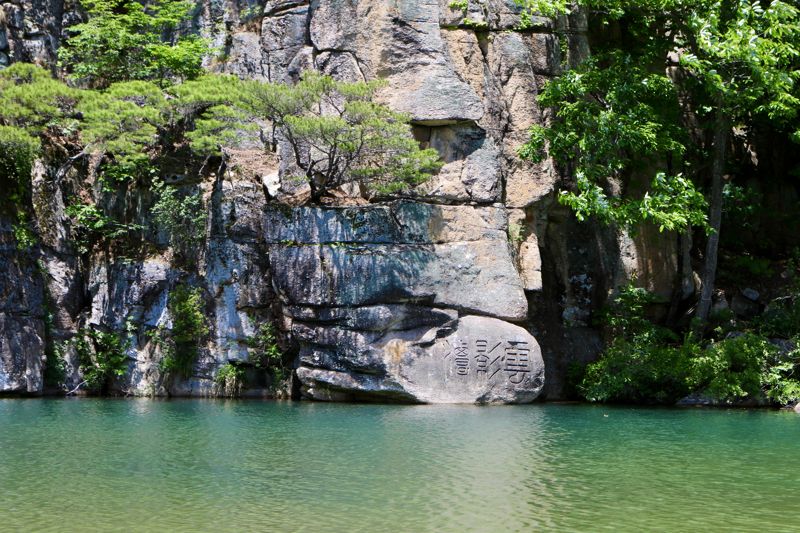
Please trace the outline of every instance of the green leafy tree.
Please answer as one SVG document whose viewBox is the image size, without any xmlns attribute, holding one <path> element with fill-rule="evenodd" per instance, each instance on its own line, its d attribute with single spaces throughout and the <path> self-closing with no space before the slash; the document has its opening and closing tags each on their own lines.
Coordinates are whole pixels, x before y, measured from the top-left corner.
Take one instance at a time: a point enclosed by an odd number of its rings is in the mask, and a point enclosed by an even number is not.
<svg viewBox="0 0 800 533">
<path fill-rule="evenodd" d="M 128 358 L 126 352 L 126 344 L 121 341 L 119 336 L 115 333 L 86 328 L 80 330 L 73 340 L 79 360 L 79 368 L 84 380 L 79 386 L 86 384 L 89 389 L 103 393 L 113 379 L 124 375 L 128 367 Z"/>
<path fill-rule="evenodd" d="M 769 328 L 741 333 L 703 344 L 696 335 L 688 334 L 681 341 L 673 331 L 657 324 L 648 315 L 648 307 L 659 300 L 643 289 L 630 285 L 622 288 L 602 318 L 610 329 L 611 339 L 599 360 L 587 366 L 578 390 L 589 401 L 609 402 L 672 403 L 691 393 L 701 394 L 717 402 L 755 401 L 759 402 L 770 401 L 780 406 L 800 400 L 800 350 L 794 348 L 784 352 L 768 338 Z M 797 338 L 798 328 L 784 328 L 783 333 Z"/>
<path fill-rule="evenodd" d="M 707 203 L 691 182 L 680 173 L 657 172 L 647 193 L 641 198 L 608 195 L 606 182 L 610 179 L 623 183 L 629 181 L 633 172 L 645 172 L 665 160 L 680 161 L 686 151 L 687 135 L 681 126 L 680 107 L 675 86 L 663 73 L 650 73 L 641 59 L 615 51 L 592 58 L 576 69 L 570 70 L 546 85 L 539 98 L 541 105 L 556 108 L 556 121 L 549 127 L 538 125 L 531 128 L 531 138 L 519 154 L 524 158 L 540 161 L 548 154 L 576 175 L 576 189 L 560 191 L 559 201 L 572 208 L 580 221 L 593 216 L 604 222 L 631 225 L 651 219 L 663 230 L 683 229 L 691 225 L 704 225 Z"/>
<path fill-rule="evenodd" d="M 271 120 L 290 148 L 296 165 L 310 185 L 313 199 L 317 200 L 330 189 L 351 182 L 360 183 L 379 193 L 393 193 L 421 183 L 441 166 L 437 152 L 432 149 L 421 149 L 411 134 L 408 117 L 374 101 L 375 92 L 384 84 L 380 80 L 350 83 L 336 81 L 331 77 L 308 71 L 296 85 L 257 83 L 251 84 L 253 109 L 258 114 Z"/>
<path fill-rule="evenodd" d="M 595 215 L 602 220 L 629 224 L 652 218 L 662 229 L 683 229 L 691 225 L 707 226 L 708 233 L 701 298 L 696 314 L 702 323 L 707 319 L 714 288 L 721 221 L 723 178 L 729 163 L 728 145 L 733 127 L 746 131 L 757 120 L 769 121 L 775 128 L 787 127 L 795 140 L 800 141 L 796 120 L 800 104 L 798 87 L 800 50 L 800 15 L 796 4 L 780 0 L 579 0 L 574 3 L 561 0 L 518 0 L 528 9 L 554 15 L 579 7 L 587 10 L 601 26 L 622 28 L 625 38 L 599 44 L 592 59 L 562 75 L 544 88 L 541 102 L 556 109 L 555 120 L 547 127 L 533 129 L 530 143 L 520 152 L 524 157 L 541 158 L 545 150 L 578 177 L 575 189 L 561 192 L 560 201 L 574 208 L 580 217 Z M 629 195 L 610 195 L 609 179 L 626 184 L 632 173 L 643 173 L 655 167 L 658 176 L 645 201 Z M 709 185 L 707 224 L 700 213 L 704 205 L 696 191 L 699 184 Z M 691 125 L 684 119 L 691 114 Z"/>
<path fill-rule="evenodd" d="M 202 340 L 209 332 L 203 310 L 203 299 L 201 290 L 182 284 L 170 291 L 168 305 L 172 321 L 172 327 L 167 338 L 157 338 L 156 341 L 166 346 L 165 357 L 161 365 L 162 369 L 168 372 L 174 372 L 184 377 L 188 377 L 197 358 L 198 348 Z M 157 337 L 163 334 L 158 329 Z"/>
<path fill-rule="evenodd" d="M 171 87 L 168 91 L 173 98 L 170 102 L 170 119 L 174 127 L 185 130 L 185 136 L 194 152 L 201 155 L 220 155 L 222 146 L 236 143 L 242 132 L 251 131 L 257 127 L 252 121 L 251 84 L 247 84 L 234 76 L 209 74 Z"/>
<path fill-rule="evenodd" d="M 134 80 L 153 80 L 163 86 L 174 79 L 193 79 L 202 72 L 202 57 L 210 51 L 207 41 L 195 36 L 177 36 L 179 26 L 189 18 L 193 3 L 186 0 L 151 0 L 143 3 L 133 0 L 87 0 L 81 3 L 89 16 L 87 21 L 68 28 L 69 37 L 59 51 L 59 59 L 73 79 L 95 88 L 104 88 L 116 82 Z"/>
<path fill-rule="evenodd" d="M 40 156 L 43 138 L 58 143 L 57 139 L 65 134 L 76 99 L 76 91 L 55 80 L 42 68 L 30 64 L 16 63 L 0 72 L 0 187 L 3 191 L 0 203 L 3 210 L 16 219 L 13 230 L 18 249 L 27 249 L 35 244 L 36 238 L 29 221 L 30 178 L 35 160 Z"/>
<path fill-rule="evenodd" d="M 152 205 L 151 212 L 156 231 L 164 231 L 169 237 L 169 241 L 179 258 L 187 262 L 196 258 L 205 236 L 207 216 L 202 199 L 199 193 L 189 193 L 181 194 L 175 187 L 157 179 L 153 183 L 152 187 L 157 196 L 157 201 Z"/>
<path fill-rule="evenodd" d="M 104 214 L 100 208 L 93 204 L 76 203 L 69 206 L 65 209 L 66 214 L 71 218 L 79 251 L 83 254 L 87 252 L 96 244 L 103 241 L 109 243 L 121 238 L 127 237 L 133 232 L 143 230 L 142 226 L 135 224 L 126 224 L 119 222 Z"/>
<path fill-rule="evenodd" d="M 81 101 L 77 107 L 82 116 L 80 134 L 84 153 L 103 154 L 103 177 L 110 182 L 123 182 L 149 173 L 151 161 L 160 148 L 160 134 L 167 126 L 167 103 L 163 91 L 153 83 L 145 81 L 116 82 L 104 90 L 83 91 Z"/>
</svg>

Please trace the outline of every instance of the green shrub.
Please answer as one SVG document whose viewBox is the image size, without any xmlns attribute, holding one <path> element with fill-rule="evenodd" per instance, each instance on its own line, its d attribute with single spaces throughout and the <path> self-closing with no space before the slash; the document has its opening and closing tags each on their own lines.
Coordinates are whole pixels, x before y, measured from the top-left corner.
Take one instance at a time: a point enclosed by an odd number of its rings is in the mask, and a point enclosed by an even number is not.
<svg viewBox="0 0 800 533">
<path fill-rule="evenodd" d="M 630 341 L 623 339 L 617 339 L 608 347 L 598 361 L 587 366 L 583 381 L 579 388 L 584 397 L 590 401 L 608 402 L 672 403 L 692 392 L 696 383 L 693 371 L 692 360 L 701 350 L 699 345 L 693 341 L 691 337 L 687 337 L 682 345 L 676 346 L 647 342 L 641 339 Z"/>
<path fill-rule="evenodd" d="M 221 395 L 227 397 L 235 397 L 239 395 L 243 386 L 245 378 L 245 370 L 242 366 L 229 362 L 222 366 L 217 372 L 214 379 L 216 387 L 216 391 L 217 395 Z"/>
<path fill-rule="evenodd" d="M 690 333 L 678 344 L 675 334 L 667 329 L 652 323 L 646 316 L 646 307 L 655 300 L 647 291 L 630 286 L 622 289 L 605 316 L 605 320 L 614 335 L 599 360 L 587 366 L 578 390 L 588 401 L 652 403 L 671 403 L 691 393 L 701 393 L 718 402 L 731 402 L 749 399 L 759 401 L 765 398 L 775 403 L 786 404 L 800 399 L 800 383 L 795 376 L 800 376 L 800 350 L 795 349 L 786 355 L 762 333 L 743 333 L 704 346 Z"/>
<path fill-rule="evenodd" d="M 637 287 L 630 283 L 619 289 L 618 293 L 609 306 L 600 313 L 600 321 L 609 327 L 611 335 L 615 338 L 621 338 L 639 343 L 652 343 L 673 341 L 677 340 L 677 336 L 669 329 L 653 323 L 648 317 L 648 309 L 655 304 L 663 303 L 663 299 L 643 288 Z"/>
<path fill-rule="evenodd" d="M 758 332 L 763 335 L 772 338 L 780 338 L 789 339 L 800 335 L 800 296 L 794 295 L 774 300 L 769 305 L 765 312 L 756 318 L 753 323 Z"/>
<path fill-rule="evenodd" d="M 16 204 L 21 203 L 20 192 L 25 190 L 30 180 L 32 166 L 40 148 L 39 140 L 21 128 L 13 126 L 6 126 L 0 125 L 0 179 L 7 184 L 8 195 L 4 195 L 4 199 Z"/>
<path fill-rule="evenodd" d="M 88 21 L 65 28 L 69 35 L 59 52 L 60 62 L 70 73 L 73 80 L 81 81 L 92 87 L 102 88 L 119 81 L 136 80 L 154 80 L 163 84 L 174 78 L 183 79 L 198 77 L 202 70 L 202 57 L 211 50 L 207 41 L 194 36 L 174 37 L 178 27 L 189 18 L 193 3 L 185 0 L 154 0 L 143 3 L 132 0 L 83 0 L 81 4 L 88 14 Z"/>
<path fill-rule="evenodd" d="M 285 378 L 287 370 L 283 358 L 283 354 L 278 344 L 274 326 L 271 322 L 266 322 L 259 325 L 256 334 L 248 339 L 248 344 L 251 348 L 250 359 L 253 365 L 257 368 L 265 370 L 271 373 L 275 381 L 280 381 Z"/>
<path fill-rule="evenodd" d="M 777 346 L 761 335 L 746 333 L 710 344 L 694 361 L 695 380 L 704 393 L 719 401 L 734 401 L 746 399 L 761 399 L 762 395 L 774 401 L 786 403 L 785 399 L 797 394 L 798 382 L 792 379 L 797 361 L 797 351 L 783 356 Z"/>
<path fill-rule="evenodd" d="M 165 231 L 169 236 L 169 240 L 178 257 L 188 263 L 193 262 L 204 240 L 207 216 L 200 193 L 186 194 L 180 194 L 174 186 L 168 185 L 160 180 L 154 180 L 153 189 L 157 195 L 157 199 L 151 209 L 155 229 Z"/>
<path fill-rule="evenodd" d="M 27 198 L 33 164 L 40 148 L 39 140 L 27 133 L 24 129 L 13 126 L 6 126 L 0 125 L 0 186 L 4 192 L 0 200 L 0 208 L 11 214 L 17 219 L 13 226 L 13 231 L 17 248 L 21 250 L 27 250 L 36 244 L 36 238 L 29 225 L 26 207 Z"/>
<path fill-rule="evenodd" d="M 65 209 L 66 214 L 71 217 L 73 226 L 75 230 L 75 240 L 81 253 L 87 253 L 94 244 L 103 241 L 110 242 L 127 236 L 132 232 L 139 231 L 144 228 L 137 224 L 127 224 L 121 223 L 107 216 L 95 204 L 72 204 Z"/>
<path fill-rule="evenodd" d="M 78 357 L 79 369 L 88 388 L 95 391 L 102 392 L 109 384 L 111 378 L 123 376 L 127 370 L 128 366 L 127 362 L 126 345 L 121 340 L 118 334 L 110 332 L 105 332 L 88 328 L 84 328 L 78 331 L 73 340 Z"/>
<path fill-rule="evenodd" d="M 191 288 L 185 285 L 179 285 L 170 292 L 168 305 L 172 319 L 172 328 L 167 336 L 162 329 L 157 329 L 155 333 L 151 333 L 151 338 L 162 347 L 162 353 L 163 357 L 160 366 L 161 370 L 172 375 L 176 374 L 185 377 L 189 376 L 198 354 L 198 348 L 202 340 L 209 332 L 203 310 L 204 304 L 200 288 Z"/>
<path fill-rule="evenodd" d="M 64 355 L 64 343 L 51 343 L 48 349 L 43 374 L 45 384 L 50 387 L 59 387 L 63 386 L 66 376 L 66 361 Z"/>
</svg>

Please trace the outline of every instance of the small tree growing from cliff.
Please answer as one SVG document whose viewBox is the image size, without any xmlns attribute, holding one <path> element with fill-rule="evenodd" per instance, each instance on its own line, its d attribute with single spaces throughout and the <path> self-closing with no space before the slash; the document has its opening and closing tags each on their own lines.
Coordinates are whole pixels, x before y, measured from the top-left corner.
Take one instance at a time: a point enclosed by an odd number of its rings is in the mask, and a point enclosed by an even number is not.
<svg viewBox="0 0 800 533">
<path fill-rule="evenodd" d="M 326 191 L 347 183 L 360 183 L 379 193 L 393 193 L 421 183 L 441 166 L 438 154 L 434 149 L 421 149 L 410 133 L 409 116 L 394 111 L 374 101 L 375 93 L 384 83 L 379 80 L 352 83 L 338 82 L 329 76 L 307 71 L 296 85 L 257 83 L 252 85 L 253 105 L 255 111 L 273 122 L 278 134 L 289 146 L 295 163 L 311 186 L 312 198 L 317 201 Z"/>
</svg>

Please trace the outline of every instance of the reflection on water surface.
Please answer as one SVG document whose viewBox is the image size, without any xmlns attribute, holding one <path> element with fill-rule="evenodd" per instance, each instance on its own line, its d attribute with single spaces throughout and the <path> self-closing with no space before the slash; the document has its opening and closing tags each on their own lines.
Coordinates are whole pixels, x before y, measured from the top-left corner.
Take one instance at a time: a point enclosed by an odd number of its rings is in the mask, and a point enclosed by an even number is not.
<svg viewBox="0 0 800 533">
<path fill-rule="evenodd" d="M 506 407 L 346 405 L 187 400 L 6 400 L 0 400 L 0 530 L 52 531 L 197 531 L 420 532 L 716 530 L 797 531 L 800 527 L 800 415 L 776 411 L 667 410 L 560 405 Z"/>
</svg>

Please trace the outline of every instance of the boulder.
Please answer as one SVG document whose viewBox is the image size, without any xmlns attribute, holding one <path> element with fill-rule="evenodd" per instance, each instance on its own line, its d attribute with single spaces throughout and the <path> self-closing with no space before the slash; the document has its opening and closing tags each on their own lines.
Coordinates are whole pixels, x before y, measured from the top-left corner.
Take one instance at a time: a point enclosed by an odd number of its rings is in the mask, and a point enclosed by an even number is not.
<svg viewBox="0 0 800 533">
<path fill-rule="evenodd" d="M 301 365 L 296 372 L 304 395 L 315 400 L 342 400 L 377 399 L 429 403 L 527 403 L 537 398 L 544 384 L 544 366 L 539 345 L 533 336 L 522 328 L 493 318 L 473 316 L 465 316 L 435 328 L 422 328 L 388 333 L 377 339 L 369 339 L 360 334 L 343 330 L 325 332 L 318 329 L 311 332 L 317 342 L 329 342 L 301 352 Z"/>
<path fill-rule="evenodd" d="M 732 298 L 730 307 L 736 316 L 747 319 L 752 318 L 758 314 L 760 309 L 760 304 L 747 296 L 747 295 L 740 293 L 735 294 Z"/>
</svg>

